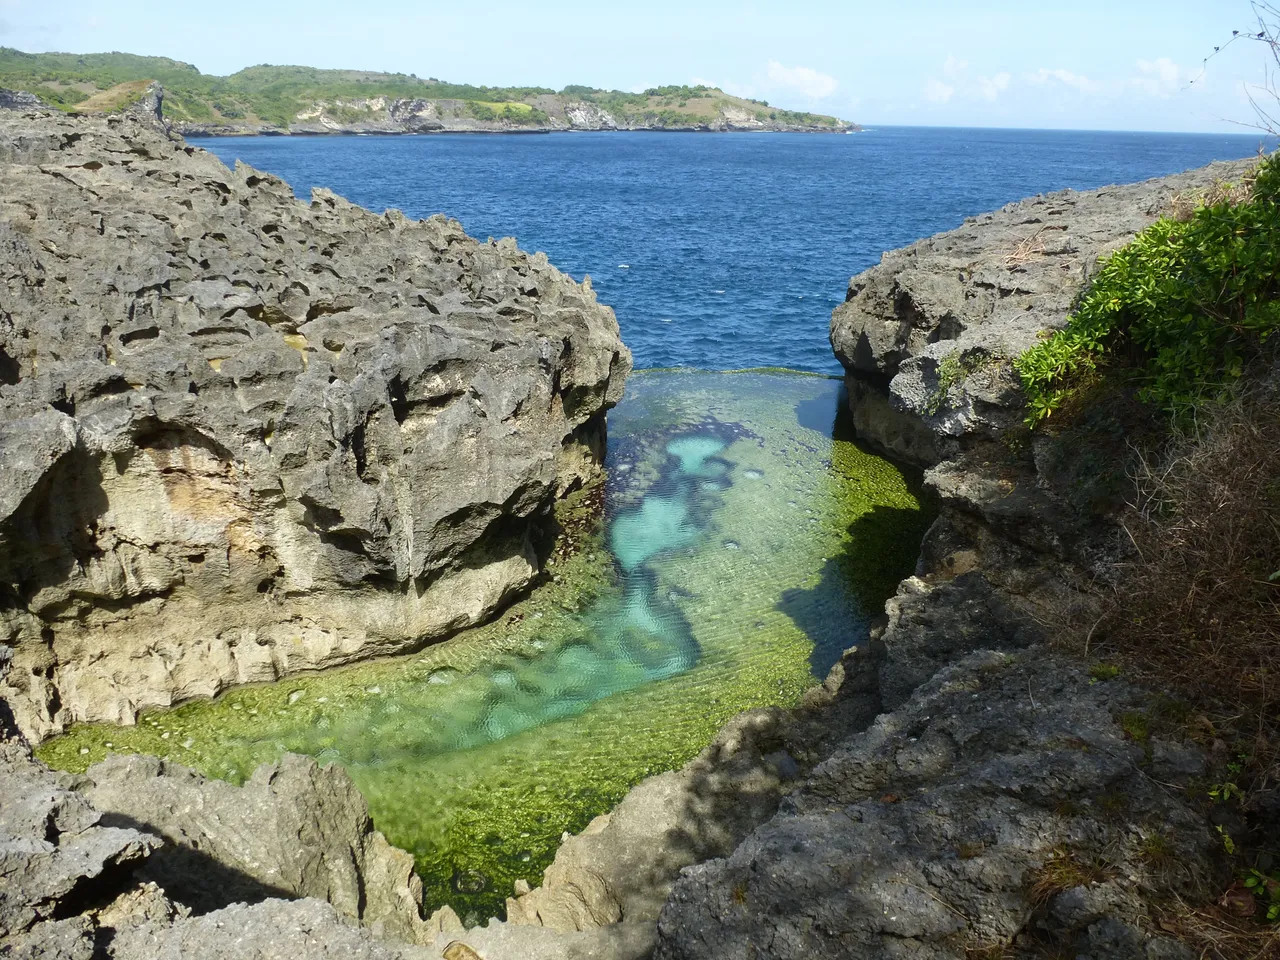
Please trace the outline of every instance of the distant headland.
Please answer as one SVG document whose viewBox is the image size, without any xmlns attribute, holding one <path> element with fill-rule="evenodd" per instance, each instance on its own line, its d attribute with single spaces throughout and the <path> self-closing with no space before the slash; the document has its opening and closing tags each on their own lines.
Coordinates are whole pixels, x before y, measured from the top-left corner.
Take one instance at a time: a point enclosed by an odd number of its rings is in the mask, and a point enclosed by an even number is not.
<svg viewBox="0 0 1280 960">
<path fill-rule="evenodd" d="M 143 108 L 183 135 L 283 135 L 474 132 L 479 133 L 535 133 L 578 130 L 655 130 L 705 132 L 754 131 L 846 133 L 862 129 L 856 124 L 828 116 L 778 109 L 763 101 L 741 98 L 709 86 L 663 86 L 632 94 L 571 85 L 557 92 L 548 88 L 474 86 L 403 74 L 264 65 L 249 67 L 227 77 L 204 75 L 193 65 L 165 58 L 118 54 L 27 53 L 0 46 L 0 91 L 29 93 L 45 105 L 68 113 L 109 113 Z"/>
</svg>

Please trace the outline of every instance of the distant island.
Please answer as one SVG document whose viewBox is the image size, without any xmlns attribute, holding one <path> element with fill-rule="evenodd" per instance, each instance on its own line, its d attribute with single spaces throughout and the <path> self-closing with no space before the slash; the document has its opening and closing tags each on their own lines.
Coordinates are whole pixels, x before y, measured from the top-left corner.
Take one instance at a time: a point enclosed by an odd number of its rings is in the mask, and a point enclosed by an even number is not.
<svg viewBox="0 0 1280 960">
<path fill-rule="evenodd" d="M 547 88 L 474 86 L 403 74 L 264 65 L 249 67 L 225 78 L 203 74 L 193 65 L 165 58 L 118 54 L 27 53 L 0 46 L 0 95 L 7 91 L 11 103 L 31 103 L 29 98 L 14 100 L 15 92 L 32 95 L 45 105 L 68 113 L 110 113 L 143 108 L 185 136 L 471 132 L 482 133 L 530 133 L 579 130 L 761 131 L 847 133 L 862 129 L 858 125 L 829 116 L 779 109 L 763 101 L 736 97 L 710 86 L 664 86 L 633 93 L 570 85 L 559 92 Z"/>
</svg>

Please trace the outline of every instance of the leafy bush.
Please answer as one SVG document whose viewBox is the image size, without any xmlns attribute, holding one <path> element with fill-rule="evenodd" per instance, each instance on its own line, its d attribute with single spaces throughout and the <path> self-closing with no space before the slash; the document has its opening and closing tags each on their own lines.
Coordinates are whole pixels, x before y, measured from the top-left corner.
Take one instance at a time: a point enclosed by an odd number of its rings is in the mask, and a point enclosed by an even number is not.
<svg viewBox="0 0 1280 960">
<path fill-rule="evenodd" d="M 1200 404 L 1243 375 L 1280 325 L 1280 162 L 1275 155 L 1263 161 L 1256 170 L 1251 199 L 1239 203 L 1224 199 L 1202 205 L 1185 220 L 1161 219 L 1105 261 L 1065 328 L 1024 353 L 1015 363 L 1028 398 L 1028 423 L 1033 425 L 1049 417 L 1067 397 L 1105 368 L 1136 379 L 1141 400 L 1158 405 L 1176 420 L 1185 419 Z"/>
</svg>

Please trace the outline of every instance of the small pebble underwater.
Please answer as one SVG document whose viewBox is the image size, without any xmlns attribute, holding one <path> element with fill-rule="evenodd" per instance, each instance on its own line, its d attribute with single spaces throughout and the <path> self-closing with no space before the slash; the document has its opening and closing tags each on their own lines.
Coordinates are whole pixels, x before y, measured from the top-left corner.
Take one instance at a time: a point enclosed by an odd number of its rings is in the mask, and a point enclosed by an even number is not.
<svg viewBox="0 0 1280 960">
<path fill-rule="evenodd" d="M 916 478 L 850 442 L 839 380 L 780 372 L 644 371 L 631 376 L 624 401 L 609 416 L 608 472 L 604 490 L 584 490 L 561 508 L 561 524 L 569 534 L 548 566 L 545 582 L 493 622 L 409 655 L 231 691 L 220 698 L 144 715 L 136 728 L 83 725 L 39 748 L 40 757 L 60 768 L 81 771 L 113 751 L 154 753 L 236 783 L 287 751 L 345 765 L 367 798 L 377 828 L 416 857 L 429 911 L 448 902 L 471 924 L 500 913 L 518 878 L 536 887 L 564 832 L 577 832 L 648 775 L 676 768 L 697 754 L 731 716 L 750 707 L 794 705 L 865 632 L 900 578 L 911 572 L 930 513 Z M 593 519 L 603 492 L 604 523 Z"/>
</svg>

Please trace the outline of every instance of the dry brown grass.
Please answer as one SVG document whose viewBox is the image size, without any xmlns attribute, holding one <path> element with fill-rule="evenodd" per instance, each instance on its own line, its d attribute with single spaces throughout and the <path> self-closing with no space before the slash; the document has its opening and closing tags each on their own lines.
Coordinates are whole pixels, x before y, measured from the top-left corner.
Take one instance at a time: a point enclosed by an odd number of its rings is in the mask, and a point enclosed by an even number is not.
<svg viewBox="0 0 1280 960">
<path fill-rule="evenodd" d="M 1171 934 L 1192 948 L 1200 960 L 1280 960 L 1280 927 L 1261 927 L 1255 919 L 1236 917 L 1219 905 L 1191 905 L 1182 901 L 1176 901 L 1158 917 L 1157 924 L 1164 932 Z"/>
<path fill-rule="evenodd" d="M 146 80 L 122 82 L 121 83 L 95 94 L 75 105 L 75 113 L 116 113 L 142 98 L 152 81 Z"/>
<path fill-rule="evenodd" d="M 1034 874 L 1031 881 L 1030 898 L 1035 907 L 1042 907 L 1059 894 L 1074 888 L 1103 882 L 1115 876 L 1115 872 L 1105 864 L 1095 859 L 1082 857 L 1066 846 L 1057 846 L 1050 854 L 1044 863 Z"/>
<path fill-rule="evenodd" d="M 1005 267 L 1013 267 L 1022 265 L 1039 259 L 1045 255 L 1046 249 L 1043 235 L 1047 227 L 1042 226 L 1032 234 L 1020 241 L 1014 249 L 1002 259 Z"/>
<path fill-rule="evenodd" d="M 1063 643 L 1101 659 L 1093 674 L 1101 682 L 1118 674 L 1161 692 L 1148 713 L 1128 712 L 1117 719 L 1129 737 L 1140 743 L 1152 734 L 1184 736 L 1201 742 L 1220 758 L 1211 779 L 1231 779 L 1240 789 L 1249 836 L 1238 836 L 1231 868 L 1240 873 L 1277 844 L 1276 828 L 1265 816 L 1280 785 L 1280 368 L 1229 401 L 1203 411 L 1197 428 L 1160 444 L 1131 434 L 1130 496 L 1118 519 L 1132 555 L 1088 602 L 1048 612 L 1045 623 Z M 1218 889 L 1199 903 L 1176 902 L 1161 913 L 1158 925 L 1193 947 L 1203 960 L 1280 960 L 1280 928 L 1256 916 L 1240 916 Z M 1058 856 L 1038 876 L 1033 894 L 1042 901 L 1080 878 L 1077 864 Z M 1178 869 L 1177 859 L 1165 837 L 1147 837 L 1141 854 L 1154 874 Z M 1077 444 L 1076 456 L 1088 465 L 1092 452 Z M 1104 450 L 1092 459 L 1110 463 L 1117 452 Z"/>
<path fill-rule="evenodd" d="M 1184 193 L 1175 193 L 1170 202 L 1171 210 L 1170 215 L 1176 220 L 1183 222 L 1191 220 L 1197 209 L 1207 206 L 1216 206 L 1225 202 L 1233 206 L 1249 202 L 1252 198 L 1254 185 L 1256 178 L 1256 168 L 1253 168 L 1237 182 L 1217 181 L 1208 189 Z"/>
<path fill-rule="evenodd" d="M 1140 457 L 1134 502 L 1123 522 L 1137 557 L 1121 571 L 1116 596 L 1098 632 L 1106 647 L 1132 672 L 1184 698 L 1215 727 L 1251 741 L 1244 751 L 1255 758 L 1252 793 L 1276 787 L 1274 764 L 1280 729 L 1280 388 L 1256 387 L 1240 398 L 1213 410 L 1195 435 L 1178 438 L 1161 458 Z"/>
</svg>

